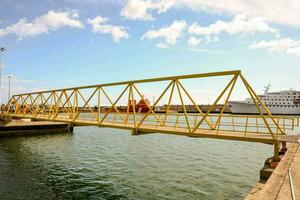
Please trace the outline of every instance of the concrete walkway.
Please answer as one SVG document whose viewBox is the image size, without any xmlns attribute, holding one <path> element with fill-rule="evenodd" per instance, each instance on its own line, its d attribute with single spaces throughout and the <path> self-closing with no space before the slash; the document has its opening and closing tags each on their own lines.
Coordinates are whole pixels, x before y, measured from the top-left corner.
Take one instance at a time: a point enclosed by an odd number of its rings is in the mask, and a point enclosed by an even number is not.
<svg viewBox="0 0 300 200">
<path fill-rule="evenodd" d="M 293 143 L 289 145 L 288 150 L 276 168 L 271 176 L 266 183 L 257 183 L 255 187 L 253 188 L 245 199 L 246 200 L 294 200 L 292 197 L 292 189 L 293 187 L 295 199 L 300 199 L 300 147 L 299 143 Z M 292 181 L 289 180 L 291 176 Z M 289 175 L 288 171 L 290 171 L 290 176 Z"/>
</svg>

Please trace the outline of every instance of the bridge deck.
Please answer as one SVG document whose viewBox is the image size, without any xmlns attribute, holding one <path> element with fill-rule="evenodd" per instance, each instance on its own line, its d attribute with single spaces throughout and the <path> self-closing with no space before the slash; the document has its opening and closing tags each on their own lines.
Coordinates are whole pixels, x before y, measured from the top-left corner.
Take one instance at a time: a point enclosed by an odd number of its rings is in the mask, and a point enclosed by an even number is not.
<svg viewBox="0 0 300 200">
<path fill-rule="evenodd" d="M 191 137 L 208 138 L 223 139 L 234 140 L 245 141 L 256 142 L 273 143 L 274 139 L 272 138 L 271 134 L 259 133 L 249 133 L 245 134 L 245 132 L 231 131 L 221 131 L 201 129 L 196 130 L 194 133 L 189 132 L 189 128 L 180 128 L 166 127 L 150 125 L 142 125 L 139 127 L 139 131 L 147 133 L 156 132 L 168 134 L 188 136 Z M 278 141 L 281 142 L 295 142 L 299 140 L 300 136 L 300 135 L 282 135 L 278 136 Z M 107 127 L 117 127 L 122 128 L 123 124 L 109 123 L 104 123 L 100 126 Z M 128 129 L 132 129 L 133 125 L 134 124 L 129 124 L 125 127 Z"/>
<path fill-rule="evenodd" d="M 187 127 L 175 127 L 165 126 L 146 124 L 142 124 L 137 128 L 138 134 L 158 133 L 187 136 L 189 137 L 208 138 L 222 139 L 243 141 L 256 142 L 267 143 L 272 144 L 276 141 L 283 142 L 296 142 L 300 139 L 300 135 L 278 135 L 277 141 L 276 139 L 275 141 L 271 134 L 267 133 L 254 133 L 242 131 L 231 131 L 202 129 L 198 128 L 195 132 L 191 132 Z M 132 122 L 125 123 L 121 122 L 113 121 L 103 121 L 100 125 L 98 121 L 90 119 L 77 119 L 74 121 L 64 118 L 58 117 L 50 120 L 54 121 L 72 123 L 76 126 L 93 126 L 115 128 L 122 129 L 133 130 L 135 126 Z M 49 120 L 48 115 L 38 115 L 34 117 L 31 115 L 13 115 L 16 117 L 30 118 L 34 118 L 40 120 Z"/>
</svg>

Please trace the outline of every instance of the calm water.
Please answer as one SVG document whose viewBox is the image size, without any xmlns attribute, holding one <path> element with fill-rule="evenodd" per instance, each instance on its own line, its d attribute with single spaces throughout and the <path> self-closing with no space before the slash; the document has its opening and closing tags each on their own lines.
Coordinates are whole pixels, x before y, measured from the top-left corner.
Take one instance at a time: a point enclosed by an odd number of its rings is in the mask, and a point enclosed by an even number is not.
<svg viewBox="0 0 300 200">
<path fill-rule="evenodd" d="M 242 199 L 256 182 L 259 177 L 259 172 L 266 158 L 272 155 L 272 146 L 268 145 L 252 143 L 206 139 L 201 139 L 159 134 L 152 134 L 140 136 L 131 136 L 129 131 L 91 127 L 80 127 L 74 129 L 74 134 L 20 137 L 0 139 L 0 199 L 41 199 L 45 200 L 50 199 L 190 199 Z"/>
</svg>

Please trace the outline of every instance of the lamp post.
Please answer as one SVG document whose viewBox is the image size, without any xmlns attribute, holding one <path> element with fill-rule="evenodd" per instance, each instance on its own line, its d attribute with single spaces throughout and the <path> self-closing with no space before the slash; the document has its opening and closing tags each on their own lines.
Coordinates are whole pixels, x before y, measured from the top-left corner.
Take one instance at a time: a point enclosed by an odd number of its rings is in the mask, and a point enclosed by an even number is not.
<svg viewBox="0 0 300 200">
<path fill-rule="evenodd" d="M 12 75 L 8 75 L 8 103 L 10 99 L 10 95 L 11 91 L 10 92 L 11 88 L 11 81 Z"/>
<path fill-rule="evenodd" d="M 1 75 L 3 63 L 2 62 L 2 54 L 5 53 L 3 52 L 7 50 L 3 47 L 0 47 L 0 106 L 1 104 L 2 93 L 1 88 L 1 83 L 2 79 L 1 81 L 2 73 Z"/>
</svg>

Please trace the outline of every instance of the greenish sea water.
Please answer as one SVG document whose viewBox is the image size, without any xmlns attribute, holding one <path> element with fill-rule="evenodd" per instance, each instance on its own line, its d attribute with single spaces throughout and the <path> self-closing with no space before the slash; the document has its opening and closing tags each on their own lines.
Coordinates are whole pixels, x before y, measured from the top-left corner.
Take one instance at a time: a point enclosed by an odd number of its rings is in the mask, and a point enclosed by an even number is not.
<svg viewBox="0 0 300 200">
<path fill-rule="evenodd" d="M 245 142 L 192 138 L 180 136 L 157 134 L 151 134 L 139 136 L 131 136 L 129 131 L 113 129 L 92 127 L 79 127 L 74 129 L 74 134 L 64 134 L 20 137 L 4 138 L 0 139 L 0 200 L 34 199 L 41 200 L 72 199 L 131 199 L 135 200 L 146 199 L 186 199 L 190 200 L 197 199 L 209 200 L 214 199 L 223 199 L 234 200 L 243 199 L 259 178 L 259 172 L 266 158 L 272 156 L 272 145 Z"/>
</svg>

